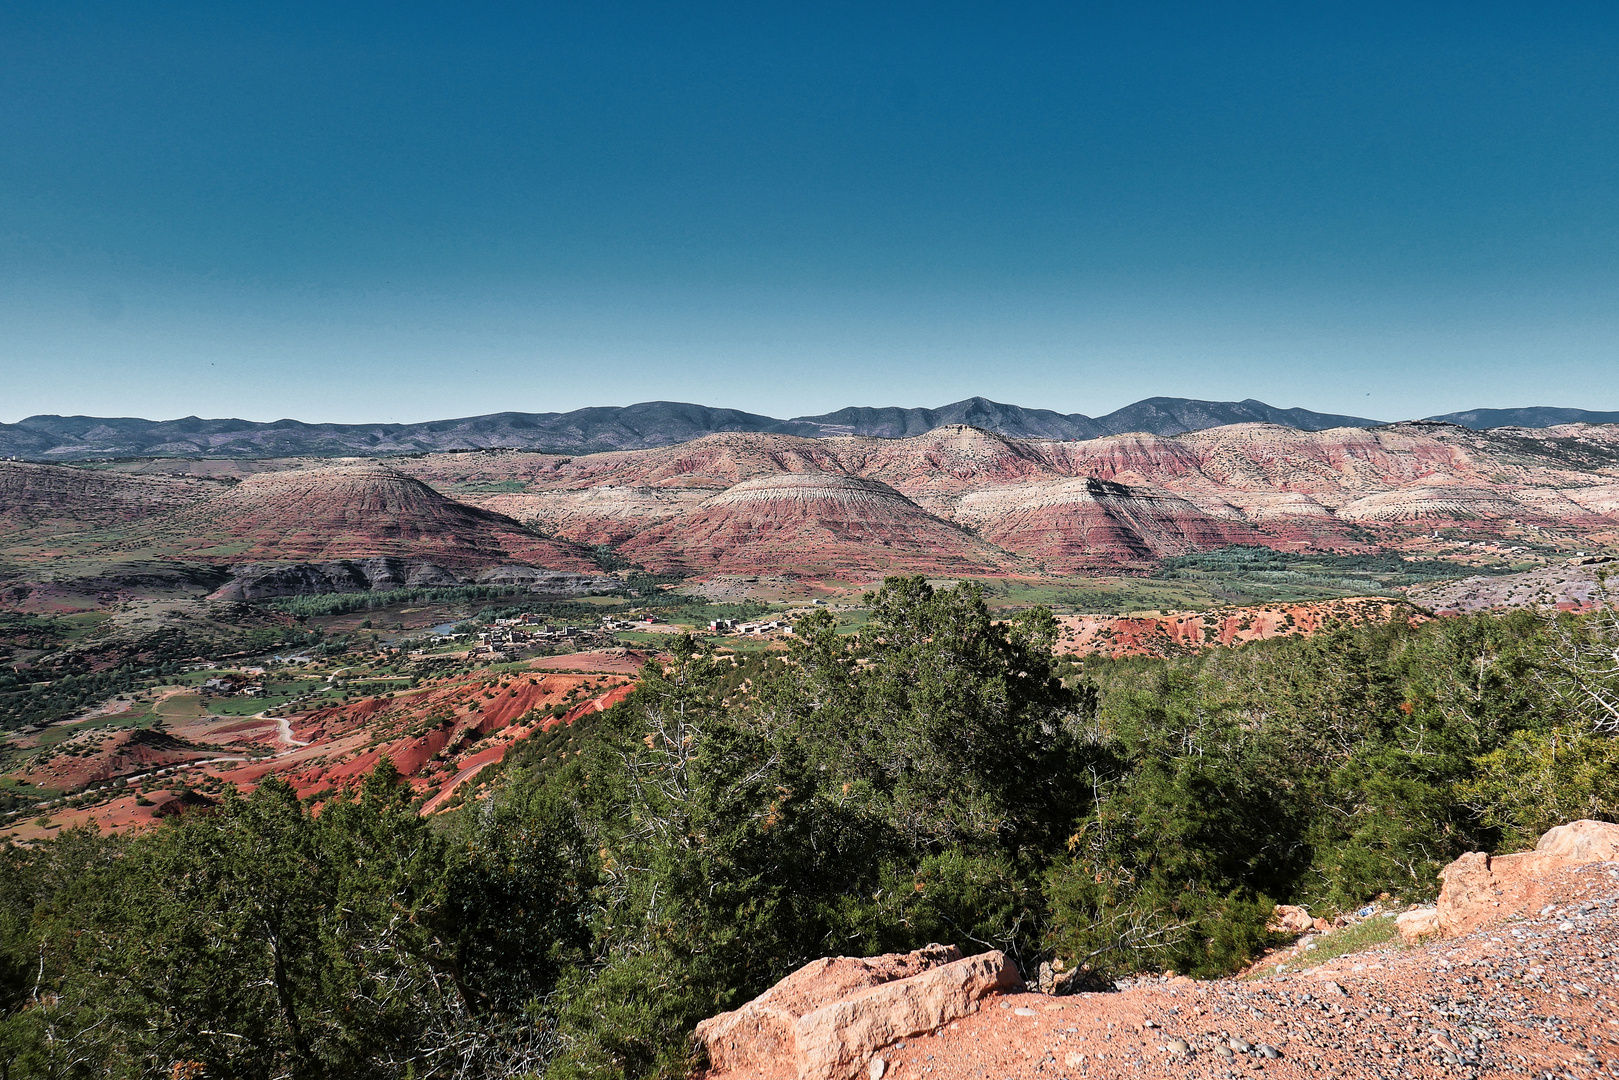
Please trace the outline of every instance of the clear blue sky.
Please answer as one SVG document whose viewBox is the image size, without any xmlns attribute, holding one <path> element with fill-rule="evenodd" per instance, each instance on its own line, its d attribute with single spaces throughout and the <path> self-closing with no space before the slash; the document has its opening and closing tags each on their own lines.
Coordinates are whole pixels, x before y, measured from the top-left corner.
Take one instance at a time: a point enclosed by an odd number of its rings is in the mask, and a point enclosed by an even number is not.
<svg viewBox="0 0 1619 1080">
<path fill-rule="evenodd" d="M 1389 418 L 1532 403 L 1619 409 L 1619 7 L 1524 4 L 646 4 L 184 4 L 7 0 L 0 20 L 0 421 L 38 412 L 407 421 L 509 409 L 544 411 L 669 397 L 789 416 L 854 404 L 936 405 L 970 395 L 1095 415 L 1150 394 L 1243 399 Z"/>
</svg>

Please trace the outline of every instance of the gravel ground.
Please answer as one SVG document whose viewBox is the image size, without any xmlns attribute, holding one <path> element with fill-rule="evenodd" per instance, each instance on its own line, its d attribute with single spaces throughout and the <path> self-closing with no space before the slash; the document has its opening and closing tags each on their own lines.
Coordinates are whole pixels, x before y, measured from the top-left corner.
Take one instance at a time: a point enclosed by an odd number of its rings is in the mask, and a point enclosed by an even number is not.
<svg viewBox="0 0 1619 1080">
<path fill-rule="evenodd" d="M 1391 944 L 1336 959 L 1320 967 L 1261 979 L 1200 982 L 1182 978 L 1150 981 L 1120 992 L 1056 998 L 1024 992 L 987 1000 L 980 1011 L 930 1035 L 910 1038 L 881 1050 L 883 1080 L 986 1080 L 1125 1077 L 1230 1078 L 1359 1077 L 1477 1077 L 1594 1078 L 1619 1070 L 1619 864 L 1596 864 L 1565 872 L 1558 892 L 1567 902 L 1466 936 L 1413 947 Z M 780 1079 L 792 1076 L 785 1062 Z"/>
</svg>

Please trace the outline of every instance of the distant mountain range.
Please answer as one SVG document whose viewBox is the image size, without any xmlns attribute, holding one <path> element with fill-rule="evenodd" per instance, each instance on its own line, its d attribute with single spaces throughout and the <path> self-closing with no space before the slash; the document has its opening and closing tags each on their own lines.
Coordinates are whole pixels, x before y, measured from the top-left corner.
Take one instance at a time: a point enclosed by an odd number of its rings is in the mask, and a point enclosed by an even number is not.
<svg viewBox="0 0 1619 1080">
<path fill-rule="evenodd" d="M 1006 405 L 976 397 L 935 409 L 851 407 L 827 414 L 782 420 L 743 411 L 672 402 L 649 402 L 623 407 L 593 407 L 565 413 L 505 413 L 411 424 L 310 424 L 288 419 L 271 423 L 191 417 L 175 420 L 42 415 L 0 426 L 0 457 L 48 461 L 125 457 L 206 457 L 383 456 L 451 450 L 510 448 L 566 453 L 648 448 L 676 444 L 718 432 L 768 432 L 814 437 L 853 435 L 894 438 L 913 436 L 947 424 L 966 424 L 1015 438 L 1087 439 L 1136 431 L 1167 435 L 1243 422 L 1263 422 L 1309 431 L 1380 425 L 1383 421 L 1297 409 L 1279 409 L 1259 401 L 1216 402 L 1164 397 L 1149 398 L 1099 417 Z M 1543 427 L 1568 423 L 1619 423 L 1619 413 L 1537 407 L 1505 410 L 1477 410 L 1427 418 L 1476 429 L 1503 426 Z"/>
<path fill-rule="evenodd" d="M 895 438 L 917 435 L 947 424 L 964 424 L 1016 438 L 1087 439 L 1136 431 L 1167 435 L 1243 422 L 1264 422 L 1306 430 L 1376 426 L 1381 421 L 1295 409 L 1282 410 L 1253 399 L 1237 402 L 1215 402 L 1163 397 L 1149 398 L 1097 418 L 1001 404 L 975 397 L 936 409 L 919 409 L 852 407 L 824 415 L 800 417 L 788 423 L 814 425 L 819 435 L 859 435 Z"/>
<path fill-rule="evenodd" d="M 1541 406 L 1511 409 L 1481 409 L 1447 414 L 1427 419 L 1452 423 L 1475 430 L 1483 430 L 1500 427 L 1542 428 L 1571 423 L 1604 424 L 1619 423 L 1619 412 L 1595 412 L 1577 409 Z"/>
</svg>

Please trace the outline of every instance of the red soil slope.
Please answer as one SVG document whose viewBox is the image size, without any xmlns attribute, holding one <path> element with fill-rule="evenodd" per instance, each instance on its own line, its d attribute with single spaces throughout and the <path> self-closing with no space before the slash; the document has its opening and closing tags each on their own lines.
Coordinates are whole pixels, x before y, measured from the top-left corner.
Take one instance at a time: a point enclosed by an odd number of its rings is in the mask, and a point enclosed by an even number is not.
<svg viewBox="0 0 1619 1080">
<path fill-rule="evenodd" d="M 149 826 L 164 798 L 159 790 L 144 807 L 137 802 L 139 778 L 153 779 L 162 787 L 194 787 L 208 792 L 224 782 L 248 790 L 269 774 L 284 778 L 303 795 L 339 790 L 355 783 L 386 756 L 425 800 L 424 812 L 436 811 L 523 738 L 613 706 L 633 690 L 634 678 L 614 670 L 557 672 L 537 669 L 513 674 L 484 671 L 432 681 L 415 690 L 362 699 L 288 717 L 255 716 L 232 718 L 205 714 L 169 725 L 167 731 L 85 731 L 75 735 L 48 761 L 20 776 L 37 783 L 67 790 L 106 783 L 117 793 L 95 806 L 49 811 L 54 822 L 67 828 L 94 819 L 102 827 L 116 830 Z M 566 657 L 577 669 L 597 666 L 624 669 L 645 656 L 606 656 L 604 665 L 594 665 L 588 653 Z M 49 832 L 16 816 L 7 824 L 23 841 Z"/>
<path fill-rule="evenodd" d="M 1183 655 L 1212 647 L 1286 636 L 1309 636 L 1334 623 L 1356 625 L 1403 619 L 1416 623 L 1428 618 L 1404 601 L 1375 598 L 1354 598 L 1293 604 L 1275 604 L 1225 609 L 1209 612 L 1147 614 L 1127 616 L 1083 615 L 1059 617 L 1062 628 L 1058 651 L 1077 655 L 1134 656 L 1162 656 Z"/>
<path fill-rule="evenodd" d="M 145 729 L 105 732 L 86 732 L 67 743 L 55 754 L 13 774 L 28 784 L 58 790 L 72 791 L 120 778 L 220 756 L 222 752 L 167 733 Z"/>
<path fill-rule="evenodd" d="M 620 677 L 555 674 L 503 676 L 480 673 L 432 684 L 419 691 L 390 698 L 376 697 L 299 716 L 291 722 L 294 737 L 322 750 L 311 755 L 306 748 L 279 760 L 275 770 L 302 792 L 346 786 L 369 772 L 386 756 L 420 791 L 446 796 L 465 780 L 468 768 L 500 760 L 511 743 L 593 711 L 602 711 L 628 695 L 634 684 Z M 561 702 L 569 706 L 562 718 L 541 714 Z M 570 690 L 584 693 L 582 698 L 568 697 Z"/>
</svg>

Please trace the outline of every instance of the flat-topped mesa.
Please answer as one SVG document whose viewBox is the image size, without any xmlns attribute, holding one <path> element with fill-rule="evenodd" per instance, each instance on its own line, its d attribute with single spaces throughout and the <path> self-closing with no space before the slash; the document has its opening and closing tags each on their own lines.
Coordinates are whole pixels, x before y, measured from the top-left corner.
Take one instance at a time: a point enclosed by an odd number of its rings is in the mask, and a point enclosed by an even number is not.
<svg viewBox="0 0 1619 1080">
<path fill-rule="evenodd" d="M 908 954 L 889 954 L 872 958 L 826 957 L 804 966 L 741 1008 L 699 1023 L 693 1038 L 706 1052 L 714 1072 L 753 1071 L 785 1075 L 787 1062 L 799 1080 L 849 1080 L 864 1073 L 875 1051 L 895 1041 L 934 1030 L 976 1011 L 985 995 L 1022 988 L 1022 980 L 1015 965 L 998 950 L 964 958 L 957 947 L 934 944 Z"/>
</svg>

